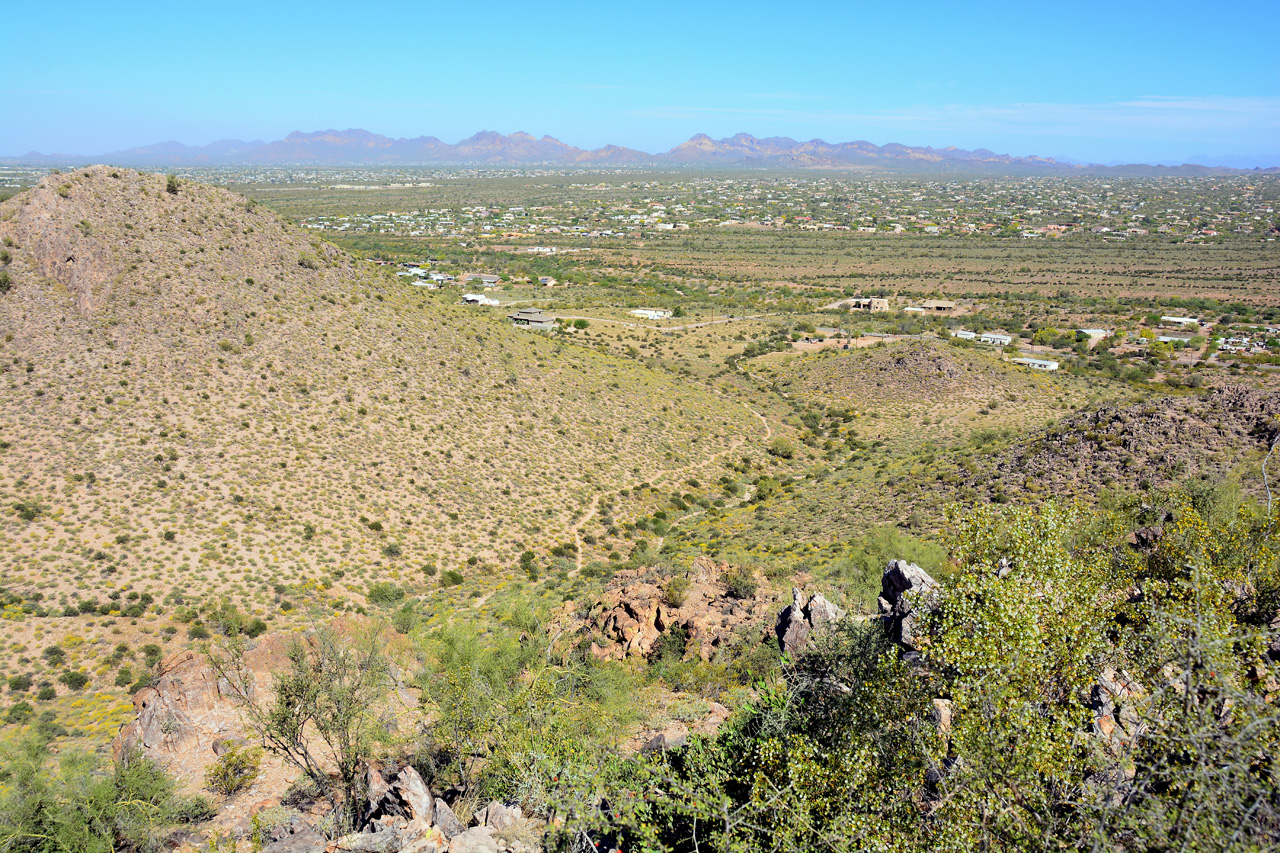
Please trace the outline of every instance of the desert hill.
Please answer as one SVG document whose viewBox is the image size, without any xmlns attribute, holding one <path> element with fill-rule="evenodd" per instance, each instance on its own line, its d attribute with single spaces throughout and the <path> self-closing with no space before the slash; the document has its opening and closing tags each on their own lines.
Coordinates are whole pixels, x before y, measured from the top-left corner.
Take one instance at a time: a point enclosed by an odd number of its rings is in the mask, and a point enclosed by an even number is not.
<svg viewBox="0 0 1280 853">
<path fill-rule="evenodd" d="M 935 339 L 878 345 L 846 351 L 831 349 L 800 357 L 776 354 L 757 360 L 752 369 L 773 382 L 775 387 L 801 401 L 851 409 L 858 417 L 850 426 L 863 438 L 908 444 L 964 438 L 974 429 L 1008 426 L 1019 430 L 1042 425 L 1059 410 L 1085 401 L 1089 389 L 1074 377 L 1038 374 L 1005 362 L 991 350 L 953 346 Z"/>
<path fill-rule="evenodd" d="M 361 603 L 370 580 L 433 585 L 435 571 L 460 570 L 469 580 L 510 565 L 519 551 L 573 539 L 573 525 L 598 493 L 646 481 L 665 469 L 695 466 L 758 436 L 762 427 L 746 409 L 628 361 L 511 327 L 499 318 L 424 293 L 289 226 L 269 211 L 223 190 L 184 181 L 168 192 L 164 176 L 94 167 L 46 177 L 38 186 L 0 205 L 6 291 L 0 295 L 0 354 L 5 388 L 0 407 L 0 552 L 6 586 L 63 608 L 121 591 L 224 597 L 269 617 L 305 593 L 338 607 Z"/>
</svg>

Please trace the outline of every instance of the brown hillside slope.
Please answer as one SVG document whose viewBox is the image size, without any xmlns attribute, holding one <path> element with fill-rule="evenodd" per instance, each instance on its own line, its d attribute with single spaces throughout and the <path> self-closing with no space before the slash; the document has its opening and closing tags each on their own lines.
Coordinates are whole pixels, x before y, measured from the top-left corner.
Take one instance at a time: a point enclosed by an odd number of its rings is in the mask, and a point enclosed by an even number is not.
<svg viewBox="0 0 1280 853">
<path fill-rule="evenodd" d="M 633 484 L 663 469 L 698 462 L 761 430 L 747 410 L 628 362 L 512 328 L 496 317 L 449 304 L 450 296 L 430 297 L 287 225 L 271 213 L 223 190 L 186 182 L 169 194 L 164 177 L 97 167 L 47 177 L 39 186 L 0 205 L 0 236 L 8 244 L 10 289 L 0 296 L 0 565 L 10 589 L 42 588 L 47 602 L 99 595 L 117 585 L 153 592 L 220 593 L 259 608 L 272 584 L 344 579 L 328 595 L 350 599 L 373 578 L 423 580 L 425 562 L 456 569 L 469 554 L 487 561 L 512 559 L 519 549 L 569 539 L 572 520 L 597 491 Z"/>
</svg>

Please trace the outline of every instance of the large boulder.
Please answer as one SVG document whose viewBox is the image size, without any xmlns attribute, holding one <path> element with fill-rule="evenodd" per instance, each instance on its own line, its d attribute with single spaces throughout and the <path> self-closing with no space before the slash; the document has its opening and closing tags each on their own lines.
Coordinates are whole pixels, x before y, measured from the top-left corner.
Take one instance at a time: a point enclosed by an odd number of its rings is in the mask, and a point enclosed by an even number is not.
<svg viewBox="0 0 1280 853">
<path fill-rule="evenodd" d="M 901 560 L 890 560 L 882 576 L 882 588 L 878 603 L 886 631 L 890 638 L 907 652 L 912 654 L 917 652 L 915 631 L 921 608 L 927 609 L 939 585 L 927 572 L 918 565 Z"/>
<path fill-rule="evenodd" d="M 794 656 L 803 651 L 811 635 L 829 629 L 845 618 L 846 612 L 820 594 L 816 594 L 806 601 L 800 589 L 792 588 L 792 603 L 779 614 L 775 630 L 781 651 Z"/>
</svg>

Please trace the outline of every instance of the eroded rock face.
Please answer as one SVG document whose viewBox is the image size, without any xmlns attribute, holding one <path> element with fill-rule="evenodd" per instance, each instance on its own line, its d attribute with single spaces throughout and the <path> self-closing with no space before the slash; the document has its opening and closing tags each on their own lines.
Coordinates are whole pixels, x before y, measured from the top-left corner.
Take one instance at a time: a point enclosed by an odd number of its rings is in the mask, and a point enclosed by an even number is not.
<svg viewBox="0 0 1280 853">
<path fill-rule="evenodd" d="M 172 655 L 162 663 L 160 676 L 155 686 L 142 689 L 132 698 L 137 717 L 122 727 L 113 743 L 113 753 L 117 758 L 126 751 L 136 750 L 158 763 L 183 782 L 198 784 L 207 766 L 216 760 L 229 743 L 247 741 L 237 700 L 229 684 L 219 679 L 204 657 L 192 651 L 184 651 Z M 281 638 L 265 638 L 246 652 L 246 661 L 258 684 L 269 682 L 270 672 L 284 661 L 286 646 Z"/>
<path fill-rule="evenodd" d="M 911 653 L 916 652 L 915 633 L 920 608 L 927 606 L 938 584 L 927 572 L 918 565 L 901 560 L 890 560 L 882 577 L 882 588 L 878 603 L 886 631 L 892 640 Z"/>
<path fill-rule="evenodd" d="M 689 646 L 704 660 L 710 660 L 718 648 L 734 641 L 743 629 L 765 621 L 770 608 L 763 595 L 741 600 L 730 597 L 721 578 L 730 567 L 700 557 L 694 562 L 683 602 L 674 607 L 664 602 L 663 578 L 653 576 L 651 570 L 639 569 L 619 572 L 587 618 L 587 628 L 599 638 L 592 646 L 592 653 L 602 659 L 620 660 L 629 657 L 644 657 L 649 655 L 658 639 L 669 630 L 679 626 L 687 633 Z"/>
</svg>

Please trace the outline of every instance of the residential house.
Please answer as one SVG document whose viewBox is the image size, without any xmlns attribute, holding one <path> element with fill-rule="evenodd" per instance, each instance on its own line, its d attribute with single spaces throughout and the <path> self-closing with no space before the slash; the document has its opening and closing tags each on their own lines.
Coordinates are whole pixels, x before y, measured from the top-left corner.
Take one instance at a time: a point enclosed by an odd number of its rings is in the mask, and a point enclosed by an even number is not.
<svg viewBox="0 0 1280 853">
<path fill-rule="evenodd" d="M 507 317 L 514 325 L 537 330 L 551 330 L 556 328 L 556 322 L 554 318 L 544 313 L 539 309 L 528 308 L 519 310 Z"/>
<path fill-rule="evenodd" d="M 1059 369 L 1059 362 L 1051 360 L 1028 358 L 1014 358 L 1012 363 L 1027 367 L 1034 370 L 1045 371 L 1055 371 Z"/>
</svg>

